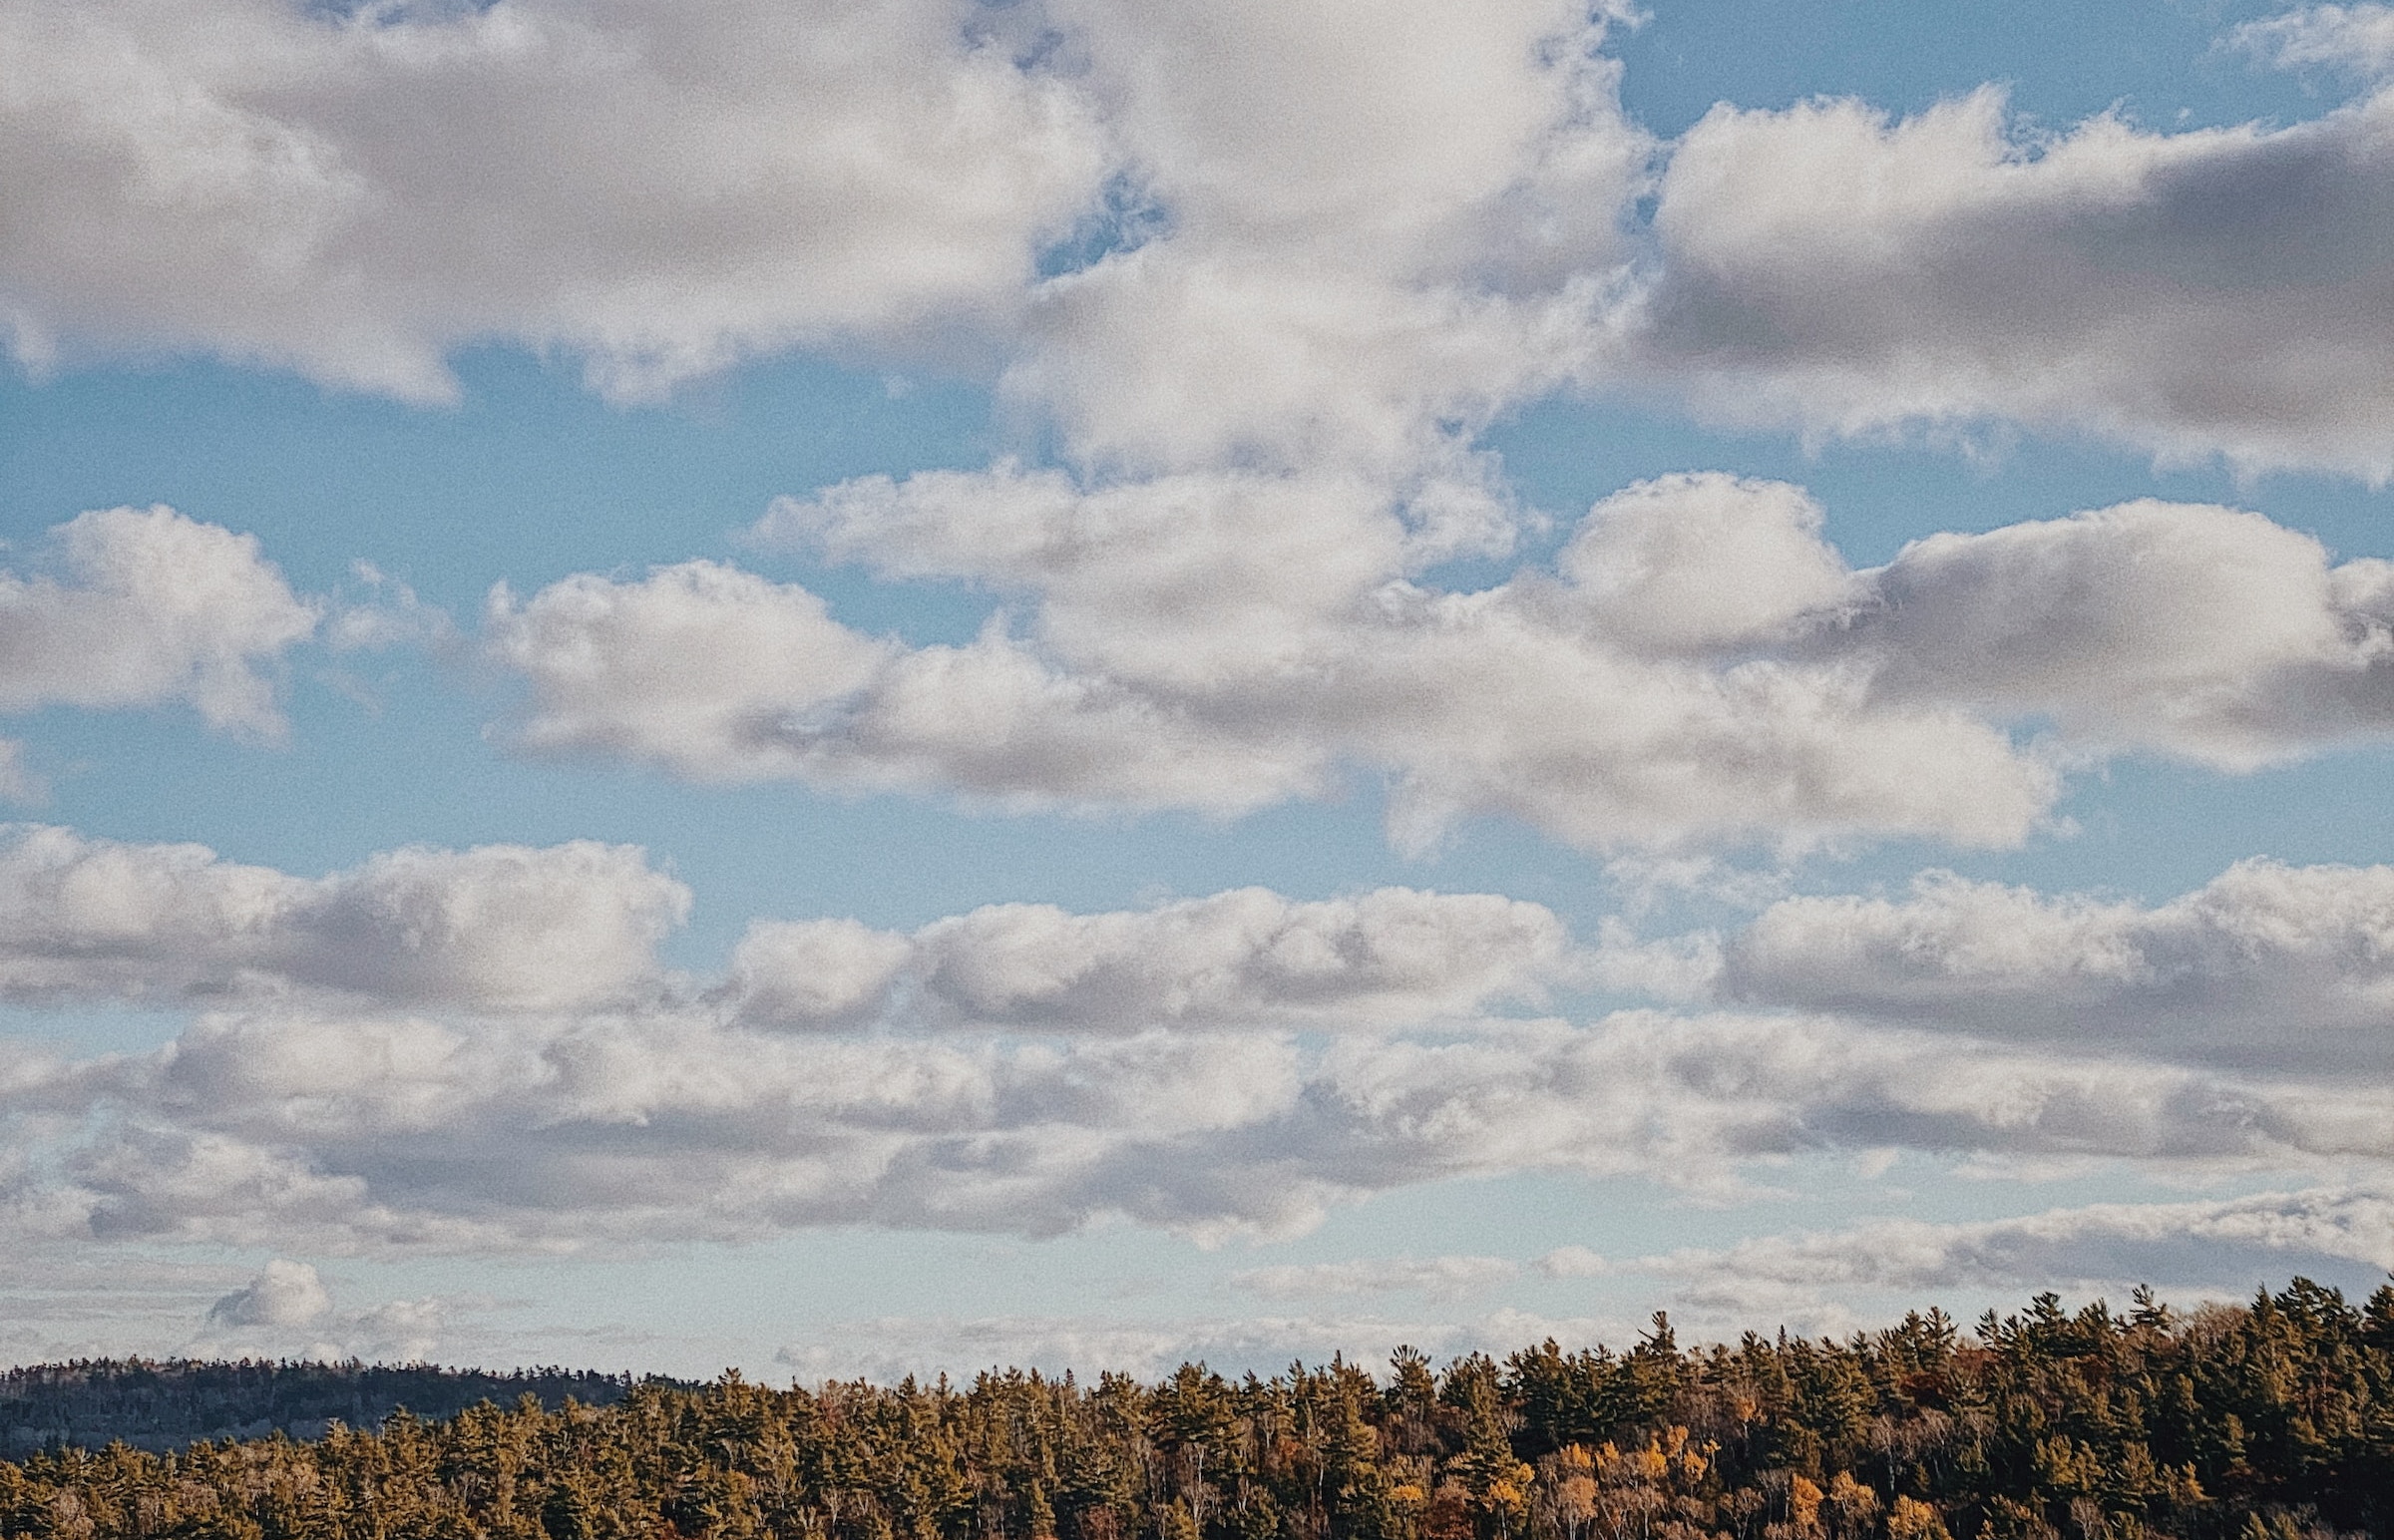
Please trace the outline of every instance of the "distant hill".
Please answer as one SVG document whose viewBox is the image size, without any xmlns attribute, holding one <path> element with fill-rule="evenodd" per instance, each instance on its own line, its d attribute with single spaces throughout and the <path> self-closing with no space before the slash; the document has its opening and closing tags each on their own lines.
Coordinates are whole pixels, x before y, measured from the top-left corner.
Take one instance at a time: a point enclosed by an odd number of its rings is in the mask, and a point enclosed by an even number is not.
<svg viewBox="0 0 2394 1540">
<path fill-rule="evenodd" d="M 116 1440 L 147 1451 L 171 1451 L 202 1439 L 259 1438 L 278 1431 L 300 1439 L 320 1437 L 332 1421 L 370 1429 L 401 1406 L 425 1418 L 445 1418 L 488 1399 L 506 1407 L 529 1393 L 553 1411 L 571 1399 L 600 1406 L 619 1401 L 634 1383 L 630 1376 L 545 1367 L 499 1373 L 415 1365 L 369 1365 L 356 1362 L 97 1359 L 10 1369 L 0 1376 L 0 1453 L 13 1458 L 54 1446 L 101 1448 Z"/>
</svg>

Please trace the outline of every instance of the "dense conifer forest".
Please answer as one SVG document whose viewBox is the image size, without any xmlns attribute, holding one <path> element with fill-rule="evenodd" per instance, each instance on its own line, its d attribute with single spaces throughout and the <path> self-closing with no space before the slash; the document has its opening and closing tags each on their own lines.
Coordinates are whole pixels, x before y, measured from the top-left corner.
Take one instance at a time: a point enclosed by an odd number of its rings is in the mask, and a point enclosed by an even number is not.
<svg viewBox="0 0 2394 1540">
<path fill-rule="evenodd" d="M 401 1410 L 369 1428 L 333 1423 L 321 1438 L 202 1441 L 171 1453 L 66 1445 L 0 1467 L 0 1534 L 68 1537 L 795 1537 L 828 1540 L 1976 1540 L 1980 1537 L 2217 1536 L 2240 1540 L 2394 1533 L 2394 1287 L 2353 1308 L 2339 1293 L 2301 1281 L 2243 1306 L 2177 1315 L 2142 1291 L 2126 1315 L 2098 1303 L 2070 1313 L 2051 1295 L 1966 1333 L 1935 1312 L 1844 1342 L 1761 1338 L 1683 1350 L 1664 1319 L 1627 1350 L 1540 1346 L 1438 1365 L 1406 1350 L 1378 1378 L 1342 1361 L 1234 1381 L 1189 1364 L 1158 1383 L 991 1370 L 972 1381 L 770 1389 L 730 1375 L 706 1387 L 594 1378 L 598 1396 L 544 1403 L 539 1385 L 439 1420 Z"/>
<path fill-rule="evenodd" d="M 351 1427 L 373 1426 L 402 1406 L 421 1416 L 445 1417 L 487 1400 L 509 1405 L 529 1393 L 554 1410 L 571 1399 L 595 1406 L 618 1401 L 632 1383 L 630 1377 L 549 1367 L 498 1373 L 427 1366 L 312 1362 L 92 1360 L 13 1368 L 0 1373 L 0 1454 L 19 1455 L 59 1444 L 98 1448 L 114 1442 L 157 1451 L 177 1449 L 199 1440 L 252 1438 L 278 1432 L 297 1437 L 319 1437 L 335 1420 Z"/>
</svg>

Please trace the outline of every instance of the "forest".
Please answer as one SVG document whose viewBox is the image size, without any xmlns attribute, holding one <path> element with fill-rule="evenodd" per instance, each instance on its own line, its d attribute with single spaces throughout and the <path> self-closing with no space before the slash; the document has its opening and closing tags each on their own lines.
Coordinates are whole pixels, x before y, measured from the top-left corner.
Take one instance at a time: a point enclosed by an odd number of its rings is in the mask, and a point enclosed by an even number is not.
<svg viewBox="0 0 2394 1540">
<path fill-rule="evenodd" d="M 2141 1290 L 2125 1314 L 2098 1302 L 2072 1312 L 2051 1294 L 1966 1332 L 1935 1310 L 1842 1342 L 1780 1336 L 1682 1348 L 1664 1316 L 1626 1348 L 1536 1347 L 1438 1363 L 1405 1348 L 1377 1376 L 1343 1360 L 1232 1379 L 1189 1363 L 1158 1382 L 990 1370 L 972 1380 L 770 1388 L 729 1373 L 706 1386 L 593 1377 L 605 1405 L 545 1383 L 438 1418 L 402 1409 L 367 1427 L 333 1420 L 320 1437 L 202 1440 L 169 1452 L 62 1442 L 0 1468 L 0 1535 L 90 1537 L 784 1537 L 818 1540 L 1949 1540 L 2171 1536 L 2264 1540 L 2394 1533 L 2394 1286 L 2355 1307 L 2336 1291 L 2301 1280 L 2245 1303 L 2178 1313 Z"/>
<path fill-rule="evenodd" d="M 203 1439 L 253 1438 L 276 1432 L 302 1437 L 320 1436 L 336 1420 L 354 1428 L 377 1423 L 402 1405 L 420 1416 L 445 1417 L 481 1402 L 513 1403 L 528 1393 L 554 1409 L 569 1400 L 607 1405 L 625 1394 L 631 1377 L 546 1367 L 497 1373 L 430 1366 L 294 1361 L 91 1360 L 17 1367 L 0 1372 L 0 1454 L 20 1454 L 59 1444 L 99 1448 L 113 1442 L 164 1452 Z"/>
</svg>

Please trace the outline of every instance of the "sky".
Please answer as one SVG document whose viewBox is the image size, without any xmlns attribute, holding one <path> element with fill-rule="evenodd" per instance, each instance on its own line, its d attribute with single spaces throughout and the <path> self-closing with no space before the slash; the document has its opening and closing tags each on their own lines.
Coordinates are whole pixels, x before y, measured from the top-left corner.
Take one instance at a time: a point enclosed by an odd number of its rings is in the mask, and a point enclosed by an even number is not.
<svg viewBox="0 0 2394 1540">
<path fill-rule="evenodd" d="M 1661 1309 L 1688 1340 L 1862 1330 L 1933 1303 L 1966 1320 L 2031 1296 L 2230 1298 L 2298 1276 L 2365 1293 L 2394 1257 L 2394 7 L 2230 2 L 1176 0 L 0 0 L 0 1357 L 269 1353 L 802 1379 L 1020 1366 L 1138 1371 L 1628 1341 Z"/>
</svg>

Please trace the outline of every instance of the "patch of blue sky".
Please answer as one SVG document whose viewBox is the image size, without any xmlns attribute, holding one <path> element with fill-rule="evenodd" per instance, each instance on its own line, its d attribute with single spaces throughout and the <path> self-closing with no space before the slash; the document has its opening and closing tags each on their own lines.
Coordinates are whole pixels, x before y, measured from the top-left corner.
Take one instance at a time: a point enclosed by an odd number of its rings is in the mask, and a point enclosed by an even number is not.
<svg viewBox="0 0 2394 1540">
<path fill-rule="evenodd" d="M 986 390 L 950 380 L 904 377 L 803 356 L 758 363 L 689 387 L 662 407 L 612 407 L 587 392 L 573 364 L 494 345 L 452 360 L 465 388 L 458 406 L 429 408 L 321 389 L 288 376 L 194 360 L 146 370 L 82 370 L 36 384 L 0 370 L 0 532 L 18 548 L 83 509 L 168 502 L 192 517 L 255 534 L 299 589 L 320 591 L 345 580 L 360 558 L 470 622 L 494 581 L 507 580 L 521 593 L 580 571 L 625 574 L 694 558 L 753 561 L 733 540 L 777 497 L 868 474 L 981 465 L 995 452 Z M 910 584 L 899 608 L 854 569 L 814 570 L 807 578 L 850 623 L 923 641 L 965 639 L 977 628 L 987 602 L 937 584 Z"/>
<path fill-rule="evenodd" d="M 2307 119 L 2340 99 L 2350 82 L 2268 70 L 2226 41 L 2236 26 L 2283 10 L 2268 0 L 2117 0 L 2093 7 L 2070 0 L 1654 0 L 1641 26 L 1621 31 L 1610 51 L 1625 62 L 1621 96 L 1628 114 L 1654 134 L 1676 137 L 1720 102 L 1751 109 L 1780 109 L 1817 97 L 1857 97 L 1895 116 L 1910 115 L 1994 83 L 2008 90 L 2013 110 L 2049 132 L 2112 110 L 2153 131 Z"/>
<path fill-rule="evenodd" d="M 0 1004 L 0 1038 L 76 1058 L 106 1053 L 137 1053 L 152 1050 L 175 1038 L 190 1020 L 189 1010 L 177 1002 L 152 1006 L 76 1002 L 62 1006 L 46 1003 Z"/>
<path fill-rule="evenodd" d="M 1136 250 L 1150 241 L 1171 234 L 1174 222 L 1169 209 L 1141 180 L 1126 173 L 1107 179 L 1096 206 L 1086 212 L 1065 237 L 1049 244 L 1037 255 L 1036 270 L 1040 279 L 1051 279 L 1084 270 L 1107 257 Z"/>
</svg>

